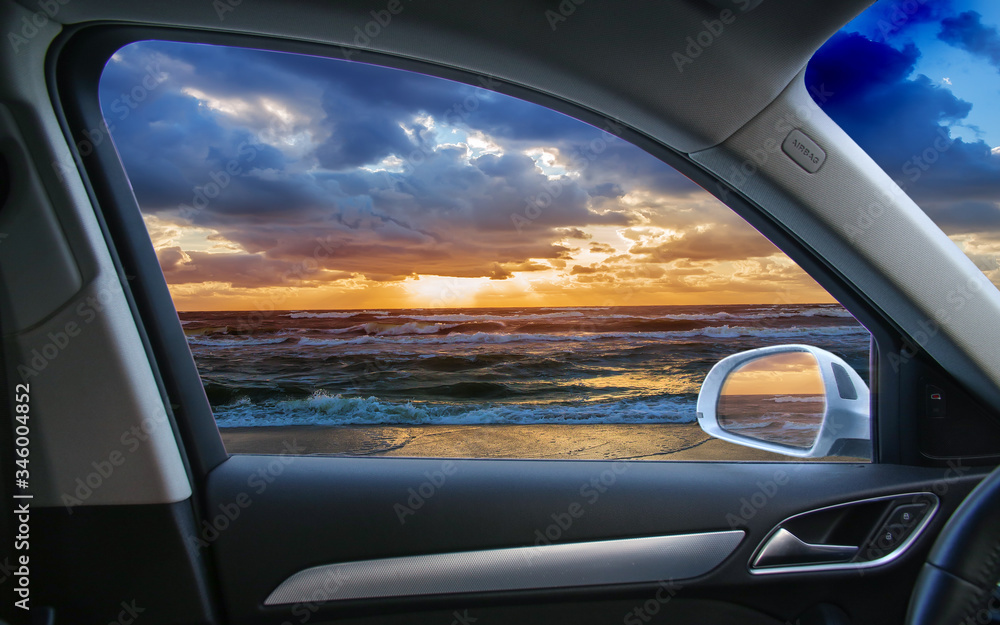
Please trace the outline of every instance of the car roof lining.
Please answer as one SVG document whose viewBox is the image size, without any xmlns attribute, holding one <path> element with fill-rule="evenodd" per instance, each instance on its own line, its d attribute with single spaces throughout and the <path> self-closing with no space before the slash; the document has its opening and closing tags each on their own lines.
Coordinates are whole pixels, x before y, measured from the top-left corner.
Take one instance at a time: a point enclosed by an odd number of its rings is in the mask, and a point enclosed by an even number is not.
<svg viewBox="0 0 1000 625">
<path fill-rule="evenodd" d="M 357 48 L 424 60 L 503 80 L 570 101 L 621 121 L 678 151 L 689 153 L 721 143 L 760 112 L 792 81 L 818 48 L 844 24 L 870 4 L 872 0 L 853 0 L 821 4 L 796 0 L 741 1 L 733 0 L 682 0 L 660 3 L 517 0 L 500 3 L 461 2 L 456 0 L 411 4 L 409 0 L 393 0 L 377 5 L 359 0 L 259 0 L 229 4 L 225 1 L 175 0 L 168 3 L 138 3 L 124 0 L 97 3 L 69 2 L 53 17 L 64 24 L 111 21 L 236 32 L 340 45 L 347 57 Z M 399 14 L 390 16 L 384 27 L 375 21 L 374 13 L 396 6 Z M 18 0 L 23 6 L 35 10 L 32 0 Z"/>
</svg>

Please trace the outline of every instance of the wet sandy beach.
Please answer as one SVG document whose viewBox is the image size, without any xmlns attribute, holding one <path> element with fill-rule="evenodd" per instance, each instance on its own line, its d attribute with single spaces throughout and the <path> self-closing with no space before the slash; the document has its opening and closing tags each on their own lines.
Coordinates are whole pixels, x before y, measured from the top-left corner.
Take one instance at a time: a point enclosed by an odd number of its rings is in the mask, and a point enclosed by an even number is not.
<svg viewBox="0 0 1000 625">
<path fill-rule="evenodd" d="M 514 458 L 552 459 L 722 461 L 768 461 L 789 460 L 785 456 L 735 445 L 709 437 L 695 423 L 687 424 L 475 425 L 353 426 L 286 426 L 221 428 L 222 438 L 229 453 L 287 454 L 293 444 L 297 453 L 363 456 Z"/>
</svg>

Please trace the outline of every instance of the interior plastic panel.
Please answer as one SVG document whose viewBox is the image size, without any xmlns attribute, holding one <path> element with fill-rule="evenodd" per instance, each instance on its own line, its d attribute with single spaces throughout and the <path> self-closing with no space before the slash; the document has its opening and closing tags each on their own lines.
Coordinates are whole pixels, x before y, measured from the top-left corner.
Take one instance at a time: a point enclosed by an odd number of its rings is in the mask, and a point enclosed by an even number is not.
<svg viewBox="0 0 1000 625">
<path fill-rule="evenodd" d="M 373 14 L 386 9 L 364 0 L 258 0 L 254 2 L 181 0 L 164 3 L 139 3 L 128 0 L 110 0 L 98 3 L 70 2 L 60 6 L 59 20 L 66 24 L 110 20 L 146 22 L 332 43 L 344 58 L 354 58 L 357 48 L 436 62 L 533 88 L 618 119 L 628 119 L 634 127 L 685 153 L 718 144 L 753 117 L 791 81 L 815 50 L 842 25 L 866 7 L 872 0 L 847 0 L 826 4 L 822 12 L 799 0 L 735 1 L 720 7 L 698 0 L 664 3 L 606 2 L 585 4 L 580 0 L 546 3 L 529 0 L 485 3 L 451 0 L 428 3 L 402 2 L 383 28 L 373 20 Z M 632 24 L 636 18 L 658 27 L 636 29 Z M 34 0 L 19 0 L 34 11 Z M 700 36 L 707 46 L 689 43 Z"/>
<path fill-rule="evenodd" d="M 33 508 L 31 521 L 32 537 L 30 556 L 32 625 L 97 624 L 128 623 L 159 625 L 218 625 L 224 621 L 214 611 L 215 599 L 206 553 L 191 542 L 188 536 L 197 531 L 190 500 L 172 504 L 80 507 L 70 511 L 62 508 Z M 137 615 L 122 617 L 123 603 L 143 609 Z M 43 616 L 45 607 L 54 608 L 54 621 L 46 621 Z"/>
<path fill-rule="evenodd" d="M 402 522 L 395 506 L 407 506 L 410 493 L 441 468 L 442 459 L 368 458 L 332 458 L 297 456 L 233 456 L 209 474 L 207 516 L 197 538 L 212 550 L 228 612 L 235 623 L 275 623 L 292 617 L 295 606 L 262 607 L 266 597 L 287 578 L 307 567 L 360 560 L 685 533 L 745 529 L 749 535 L 717 571 L 684 584 L 686 598 L 726 597 L 752 608 L 766 607 L 769 591 L 810 582 L 801 601 L 783 602 L 789 610 L 804 610 L 811 605 L 847 596 L 872 600 L 872 579 L 910 588 L 940 523 L 982 475 L 970 469 L 946 476 L 941 470 L 887 465 L 739 463 L 688 463 L 478 460 L 453 460 L 457 469 Z M 942 491 L 942 509 L 905 557 L 861 575 L 853 571 L 823 572 L 824 585 L 810 576 L 753 576 L 746 567 L 755 549 L 777 523 L 800 512 L 862 498 L 901 493 Z M 440 605 L 470 605 L 544 597 L 593 596 L 595 587 L 447 595 L 438 597 L 340 601 L 313 609 L 334 616 L 361 615 L 378 606 L 380 613 Z M 653 584 L 628 584 L 597 587 L 641 595 L 656 590 Z M 599 491 L 592 485 L 606 471 L 615 476 L 615 482 Z M 574 503 L 584 512 L 573 519 L 567 512 Z"/>
<path fill-rule="evenodd" d="M 67 303 L 82 288 L 83 278 L 54 214 L 48 197 L 38 176 L 30 166 L 24 141 L 8 108 L 0 102 L 0 151 L 5 157 L 8 180 L 3 184 L 11 189 L 0 215 L 0 283 L 0 308 L 3 312 L 5 333 L 16 333 L 37 324 Z"/>
<path fill-rule="evenodd" d="M 190 498 L 192 489 L 167 408 L 128 298 L 126 283 L 118 272 L 83 181 L 50 103 L 50 92 L 46 84 L 45 53 L 61 27 L 48 20 L 19 55 L 0 55 L 5 80 L 0 82 L 0 101 L 5 104 L 0 123 L 14 178 L 10 197 L 0 218 L 16 220 L 3 226 L 16 227 L 0 245 L 16 252 L 30 246 L 27 257 L 1 252 L 0 313 L 3 317 L 7 382 L 29 383 L 32 412 L 31 488 L 34 506 L 79 507 L 102 505 L 171 503 Z M 11 32 L 33 13 L 7 2 L 0 6 L 0 32 Z"/>
</svg>

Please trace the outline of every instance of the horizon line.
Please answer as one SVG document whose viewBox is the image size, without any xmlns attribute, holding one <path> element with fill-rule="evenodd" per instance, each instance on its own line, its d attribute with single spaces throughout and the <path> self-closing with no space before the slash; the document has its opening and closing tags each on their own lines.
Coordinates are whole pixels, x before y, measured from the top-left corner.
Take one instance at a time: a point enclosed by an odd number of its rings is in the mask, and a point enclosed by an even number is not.
<svg viewBox="0 0 1000 625">
<path fill-rule="evenodd" d="M 609 309 L 682 307 L 689 308 L 731 307 L 746 306 L 831 306 L 835 305 L 843 307 L 839 302 L 807 302 L 803 303 L 766 303 L 726 304 L 664 304 L 642 305 L 585 305 L 563 306 L 469 306 L 447 307 L 417 307 L 395 308 L 375 306 L 360 308 L 304 308 L 264 310 L 256 309 L 196 310 L 188 310 L 174 309 L 179 313 L 204 313 L 208 312 L 249 313 L 256 313 L 265 315 L 277 313 L 296 312 L 359 312 L 385 310 L 390 311 L 419 310 L 508 310 L 512 309 L 525 310 L 536 309 L 540 310 L 605 308 Z"/>
</svg>

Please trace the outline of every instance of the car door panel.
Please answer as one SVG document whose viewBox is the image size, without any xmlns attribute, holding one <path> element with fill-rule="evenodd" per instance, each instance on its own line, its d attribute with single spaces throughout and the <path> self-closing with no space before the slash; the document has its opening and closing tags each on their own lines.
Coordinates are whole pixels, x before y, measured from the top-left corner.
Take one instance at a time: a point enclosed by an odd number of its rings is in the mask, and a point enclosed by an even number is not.
<svg viewBox="0 0 1000 625">
<path fill-rule="evenodd" d="M 788 618 L 813 605 L 852 597 L 858 604 L 842 606 L 855 614 L 873 601 L 883 582 L 894 584 L 904 593 L 914 580 L 936 530 L 981 476 L 980 471 L 875 465 L 808 463 L 688 463 L 336 458 L 237 455 L 209 475 L 206 512 L 196 540 L 213 553 L 228 614 L 238 623 L 279 623 L 310 611 L 332 616 L 443 606 L 447 609 L 475 606 L 485 615 L 497 604 L 539 602 L 552 606 L 587 597 L 654 596 L 659 582 L 678 585 L 677 598 L 718 598 Z M 432 554 L 452 556 L 473 551 L 538 546 L 579 544 L 592 541 L 730 531 L 743 529 L 747 535 L 715 571 L 689 579 L 671 579 L 669 562 L 664 562 L 663 575 L 641 583 L 605 584 L 598 587 L 468 593 L 415 597 L 337 599 L 337 591 L 347 587 L 332 568 L 328 584 L 288 605 L 264 606 L 266 598 L 287 579 L 309 567 Z M 753 576 L 747 571 L 751 556 L 773 527 L 789 516 L 833 504 L 886 495 L 915 492 L 937 493 L 942 504 L 925 533 L 895 562 L 871 569 Z M 494 574 L 518 576 L 518 569 L 498 567 Z M 772 592 L 787 596 L 778 609 Z M 598 557 L 592 563 L 606 568 L 610 562 Z"/>
</svg>

